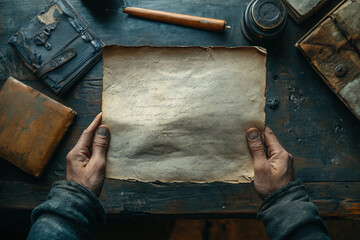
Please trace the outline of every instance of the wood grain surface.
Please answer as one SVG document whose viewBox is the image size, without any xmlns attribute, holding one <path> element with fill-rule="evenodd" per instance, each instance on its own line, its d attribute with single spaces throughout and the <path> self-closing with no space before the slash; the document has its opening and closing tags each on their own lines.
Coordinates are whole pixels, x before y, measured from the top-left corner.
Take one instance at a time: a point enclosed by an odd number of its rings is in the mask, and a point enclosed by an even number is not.
<svg viewBox="0 0 360 240">
<path fill-rule="evenodd" d="M 266 122 L 274 131 L 285 148 L 295 156 L 296 176 L 304 182 L 312 199 L 320 209 L 321 216 L 332 216 L 357 217 L 360 212 L 360 123 L 353 115 L 321 80 L 294 45 L 299 38 L 306 32 L 339 1 L 329 1 L 320 12 L 302 25 L 297 25 L 290 18 L 283 36 L 277 44 L 268 48 L 266 100 L 279 100 L 279 106 L 273 110 L 270 102 L 266 109 Z M 56 180 L 64 178 L 65 166 L 65 156 L 75 144 L 79 136 L 101 109 L 102 71 L 101 61 L 63 97 L 57 97 L 30 73 L 7 43 L 11 35 L 51 2 L 51 0 L 1 0 L 0 5 L 0 88 L 9 75 L 18 79 L 75 110 L 78 114 L 72 126 L 56 151 L 41 179 L 36 179 L 16 168 L 4 160 L 0 159 L 0 207 L 30 209 L 44 201 L 52 183 Z M 128 6 L 147 8 L 226 20 L 230 28 L 221 33 L 211 32 L 133 18 L 123 13 L 120 4 L 116 1 L 110 1 L 106 4 L 99 1 L 69 0 L 106 44 L 113 44 L 137 46 L 147 45 L 162 46 L 237 46 L 253 45 L 243 37 L 240 26 L 242 13 L 249 1 L 230 0 L 226 1 L 213 0 L 193 1 L 145 0 L 127 1 Z M 213 215 L 254 216 L 260 203 L 252 184 L 226 184 L 222 183 L 200 184 L 183 183 L 173 184 L 129 182 L 112 180 L 106 180 L 101 199 L 108 214 L 137 215 L 159 215 L 163 216 L 167 214 L 193 216 Z"/>
</svg>

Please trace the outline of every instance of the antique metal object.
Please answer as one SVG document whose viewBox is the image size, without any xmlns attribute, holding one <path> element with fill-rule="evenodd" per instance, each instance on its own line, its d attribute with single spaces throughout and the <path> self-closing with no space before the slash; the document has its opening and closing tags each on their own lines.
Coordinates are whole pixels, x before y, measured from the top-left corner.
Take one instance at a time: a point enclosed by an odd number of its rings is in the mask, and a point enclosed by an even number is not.
<svg viewBox="0 0 360 240">
<path fill-rule="evenodd" d="M 38 32 L 34 35 L 34 41 L 36 45 L 44 45 L 47 50 L 50 50 L 52 47 L 50 43 L 48 41 L 49 36 L 50 38 L 51 31 L 55 29 L 57 26 L 58 22 L 54 22 L 50 24 L 49 24 L 44 27 Z"/>
<path fill-rule="evenodd" d="M 284 4 L 278 0 L 254 0 L 250 2 L 245 11 L 242 20 L 242 31 L 246 38 L 251 41 L 257 44 L 264 45 L 270 44 L 272 42 L 271 40 L 275 39 L 280 36 L 286 24 L 287 20 L 287 16 Z"/>
<path fill-rule="evenodd" d="M 335 66 L 334 70 L 335 76 L 339 77 L 343 77 L 346 73 L 347 71 L 346 67 L 342 64 L 339 64 Z"/>
</svg>

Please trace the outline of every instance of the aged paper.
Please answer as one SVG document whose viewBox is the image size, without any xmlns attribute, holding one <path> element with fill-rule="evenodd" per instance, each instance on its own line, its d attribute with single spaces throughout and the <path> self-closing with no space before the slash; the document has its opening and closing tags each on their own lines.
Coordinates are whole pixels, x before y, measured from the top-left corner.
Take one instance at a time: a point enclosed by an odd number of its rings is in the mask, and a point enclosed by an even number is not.
<svg viewBox="0 0 360 240">
<path fill-rule="evenodd" d="M 103 49 L 103 124 L 108 125 L 111 131 L 111 140 L 107 158 L 106 174 L 108 178 L 128 180 L 173 182 L 211 182 L 215 181 L 234 182 L 249 182 L 253 176 L 253 161 L 246 142 L 246 130 L 253 126 L 263 130 L 265 125 L 265 115 L 266 53 L 264 49 L 252 47 L 232 48 L 170 47 L 134 47 L 108 46 Z"/>
</svg>

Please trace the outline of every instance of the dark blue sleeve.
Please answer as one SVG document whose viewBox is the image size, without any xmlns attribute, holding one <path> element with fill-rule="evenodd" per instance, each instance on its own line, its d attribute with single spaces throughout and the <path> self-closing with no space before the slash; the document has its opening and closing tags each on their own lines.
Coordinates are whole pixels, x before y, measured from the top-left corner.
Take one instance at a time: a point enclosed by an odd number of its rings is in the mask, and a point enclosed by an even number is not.
<svg viewBox="0 0 360 240">
<path fill-rule="evenodd" d="M 32 226 L 27 240 L 56 239 L 60 240 L 91 239 L 94 232 L 98 224 L 105 224 L 105 212 L 98 198 L 88 190 L 77 183 L 63 180 L 54 183 L 46 201 L 34 209 L 31 216 Z"/>
<path fill-rule="evenodd" d="M 263 221 L 269 239 L 274 240 L 290 239 L 291 240 L 329 240 L 328 231 L 324 222 L 318 215 L 318 209 L 314 204 L 309 201 L 309 197 L 304 187 L 300 181 L 295 181 L 290 183 L 286 186 L 271 193 L 258 210 L 258 218 Z"/>
</svg>

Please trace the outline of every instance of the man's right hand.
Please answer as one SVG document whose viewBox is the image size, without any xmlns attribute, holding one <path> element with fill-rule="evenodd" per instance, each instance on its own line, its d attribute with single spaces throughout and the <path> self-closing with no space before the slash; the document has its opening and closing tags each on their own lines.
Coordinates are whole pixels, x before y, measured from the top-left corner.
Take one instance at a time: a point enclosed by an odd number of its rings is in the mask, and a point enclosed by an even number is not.
<svg viewBox="0 0 360 240">
<path fill-rule="evenodd" d="M 254 128 L 250 128 L 247 132 L 248 145 L 254 159 L 254 182 L 255 188 L 262 200 L 268 197 L 270 193 L 285 186 L 290 182 L 294 180 L 294 171 L 293 156 L 286 151 L 281 145 L 270 128 L 266 127 L 265 130 L 265 137 L 263 142 L 259 129 Z M 268 149 L 267 156 L 265 152 L 265 144 Z"/>
</svg>

